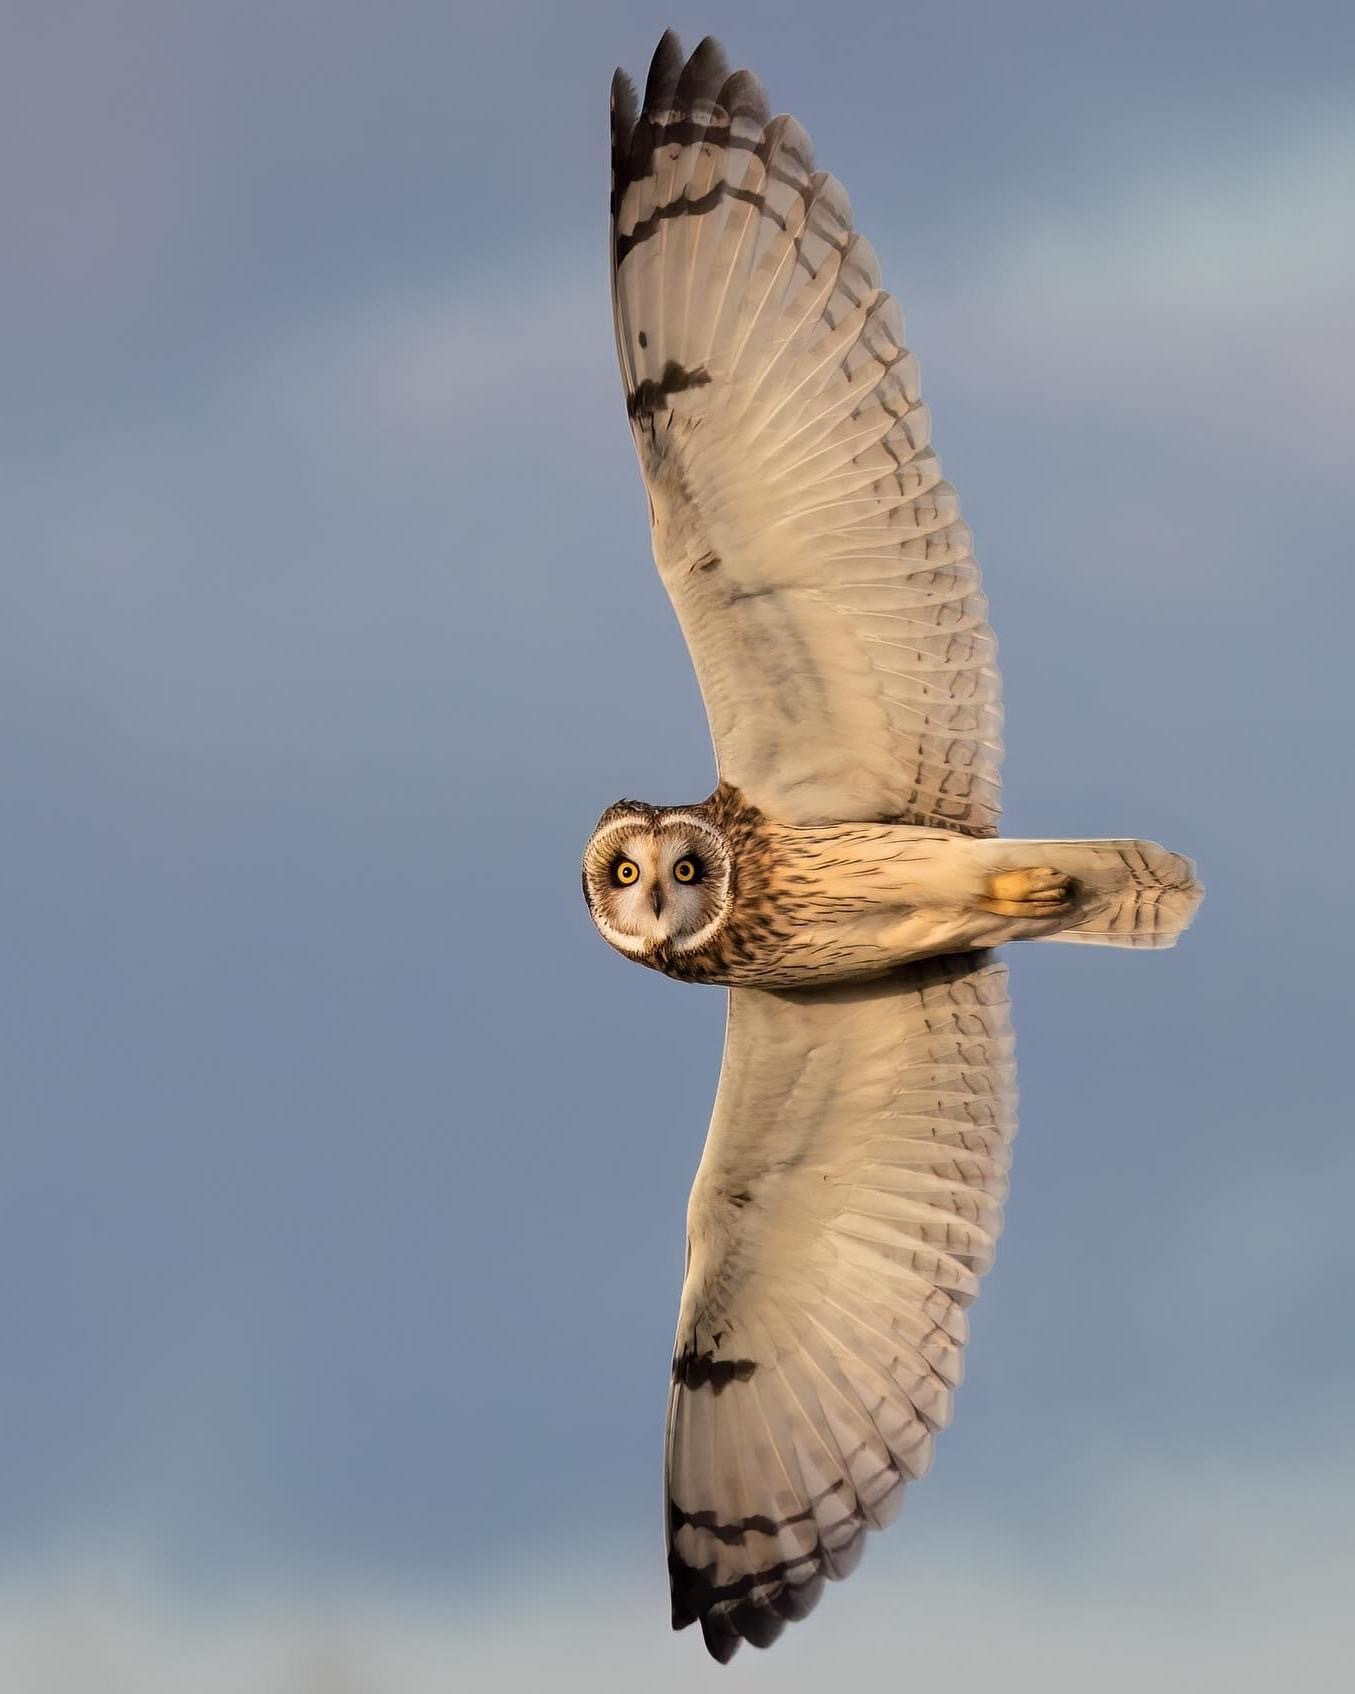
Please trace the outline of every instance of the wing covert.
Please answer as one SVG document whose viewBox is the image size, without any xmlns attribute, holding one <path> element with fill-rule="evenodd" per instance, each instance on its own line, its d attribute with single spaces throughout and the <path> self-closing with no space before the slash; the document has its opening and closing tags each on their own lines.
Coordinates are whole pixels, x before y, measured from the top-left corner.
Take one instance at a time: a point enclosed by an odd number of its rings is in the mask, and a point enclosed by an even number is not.
<svg viewBox="0 0 1355 1694">
<path fill-rule="evenodd" d="M 859 1559 L 866 1530 L 896 1515 L 905 1483 L 924 1474 L 960 1374 L 966 1308 L 992 1258 L 1015 1126 L 1014 1068 L 1004 966 L 979 953 L 905 966 L 886 978 L 808 992 L 733 991 L 719 1093 L 688 1213 L 688 1263 L 675 1348 L 666 1465 L 674 1627 L 700 1620 L 710 1653 L 726 1661 L 743 1638 L 764 1646 L 815 1604 L 825 1580 L 846 1576 Z"/>
<path fill-rule="evenodd" d="M 659 44 L 640 111 L 621 72 L 613 86 L 612 276 L 616 334 L 630 421 L 650 499 L 655 557 L 689 644 L 708 711 L 720 774 L 770 815 L 793 823 L 890 819 L 992 835 L 999 813 L 1000 710 L 995 648 L 969 534 L 929 443 L 930 427 L 897 304 L 883 289 L 871 244 L 853 230 L 851 206 L 840 184 L 814 167 L 809 138 L 791 117 L 770 117 L 761 85 L 747 71 L 729 72 L 717 43 L 706 39 L 686 63 L 671 33 Z"/>
</svg>

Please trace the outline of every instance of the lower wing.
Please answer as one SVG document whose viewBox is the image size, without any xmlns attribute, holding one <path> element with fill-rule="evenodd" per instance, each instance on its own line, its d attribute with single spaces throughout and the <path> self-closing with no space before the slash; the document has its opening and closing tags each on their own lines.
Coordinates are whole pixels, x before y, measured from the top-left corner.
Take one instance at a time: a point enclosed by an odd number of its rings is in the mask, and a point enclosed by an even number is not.
<svg viewBox="0 0 1355 1694">
<path fill-rule="evenodd" d="M 979 953 L 912 964 L 880 980 L 805 992 L 734 991 L 714 1119 L 689 1205 L 687 1270 L 675 1351 L 666 1456 L 673 1627 L 700 1621 L 709 1652 L 725 1662 L 743 1638 L 764 1647 L 815 1604 L 824 1583 L 854 1569 L 867 1531 L 897 1514 L 905 1482 L 923 1475 L 960 1379 L 966 1308 L 992 1258 L 1015 1124 L 1015 1086 L 1005 967 Z"/>
</svg>

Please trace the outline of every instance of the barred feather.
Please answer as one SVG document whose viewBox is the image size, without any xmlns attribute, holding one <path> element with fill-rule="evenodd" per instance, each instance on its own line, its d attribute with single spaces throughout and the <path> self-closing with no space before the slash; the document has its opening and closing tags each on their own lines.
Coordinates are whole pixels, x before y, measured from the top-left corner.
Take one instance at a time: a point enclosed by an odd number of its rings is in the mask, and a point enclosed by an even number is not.
<svg viewBox="0 0 1355 1694">
<path fill-rule="evenodd" d="M 699 1621 L 710 1653 L 725 1661 L 743 1639 L 764 1647 L 858 1562 L 866 1533 L 897 1515 L 905 1484 L 925 1473 L 960 1379 L 967 1307 L 991 1261 L 1006 1185 L 1015 1093 L 1004 967 L 975 954 L 906 967 L 879 981 L 807 992 L 733 991 L 719 1097 L 689 1209 L 689 1260 L 675 1350 L 667 1445 L 670 1570 L 675 1628 Z"/>
<path fill-rule="evenodd" d="M 655 556 L 692 651 L 710 719 L 721 776 L 774 816 L 796 823 L 890 819 L 991 835 L 999 813 L 1000 707 L 994 643 L 965 524 L 929 443 L 930 426 L 897 304 L 882 288 L 874 250 L 854 229 L 850 203 L 839 182 L 815 169 L 809 139 L 792 117 L 771 117 L 760 85 L 746 70 L 730 73 L 718 44 L 706 39 L 686 63 L 671 33 L 656 52 L 640 110 L 622 73 L 613 85 L 612 261 L 617 340 L 627 405 L 653 512 Z"/>
</svg>

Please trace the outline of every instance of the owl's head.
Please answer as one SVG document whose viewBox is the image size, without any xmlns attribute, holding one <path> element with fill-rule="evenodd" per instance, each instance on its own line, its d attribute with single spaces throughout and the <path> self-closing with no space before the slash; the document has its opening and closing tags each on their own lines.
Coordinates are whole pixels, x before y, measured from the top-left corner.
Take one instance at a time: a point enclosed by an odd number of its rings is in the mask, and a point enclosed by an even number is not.
<svg viewBox="0 0 1355 1694">
<path fill-rule="evenodd" d="M 692 952 L 713 938 L 727 918 L 733 895 L 733 862 L 725 837 L 712 823 L 691 809 L 654 807 L 624 800 L 603 813 L 584 851 L 582 885 L 591 916 L 604 939 L 626 956 L 661 966 L 662 958 Z"/>
</svg>

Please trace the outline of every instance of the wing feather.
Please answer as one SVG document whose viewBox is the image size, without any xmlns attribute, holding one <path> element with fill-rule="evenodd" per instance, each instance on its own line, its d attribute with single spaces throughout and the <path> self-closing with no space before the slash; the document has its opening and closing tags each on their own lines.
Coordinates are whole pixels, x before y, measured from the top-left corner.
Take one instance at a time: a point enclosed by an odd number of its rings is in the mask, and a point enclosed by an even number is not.
<svg viewBox="0 0 1355 1694">
<path fill-rule="evenodd" d="M 906 1482 L 924 1475 L 961 1377 L 966 1314 L 999 1232 L 1014 1122 L 1014 1076 L 1004 966 L 978 953 L 908 966 L 879 981 L 797 993 L 734 991 L 716 1111 L 688 1210 L 689 1257 L 675 1350 L 667 1445 L 670 1564 L 675 1627 L 700 1621 L 709 1650 L 724 1661 L 744 1639 L 763 1645 L 814 1604 L 825 1580 L 846 1576 L 861 1556 L 865 1533 L 897 1515 Z"/>
<path fill-rule="evenodd" d="M 851 204 L 839 182 L 814 168 L 810 139 L 792 117 L 771 117 L 760 85 L 746 70 L 730 73 L 718 45 L 707 38 L 686 63 L 671 32 L 656 51 L 641 110 L 620 72 L 613 91 L 612 266 L 617 340 L 629 414 L 651 503 L 655 557 L 686 634 L 706 702 L 720 773 L 769 814 L 791 822 L 890 819 L 992 835 L 999 814 L 1000 706 L 995 651 L 968 532 L 930 444 L 930 423 L 897 304 L 882 288 L 875 250 L 854 230 Z"/>
</svg>

